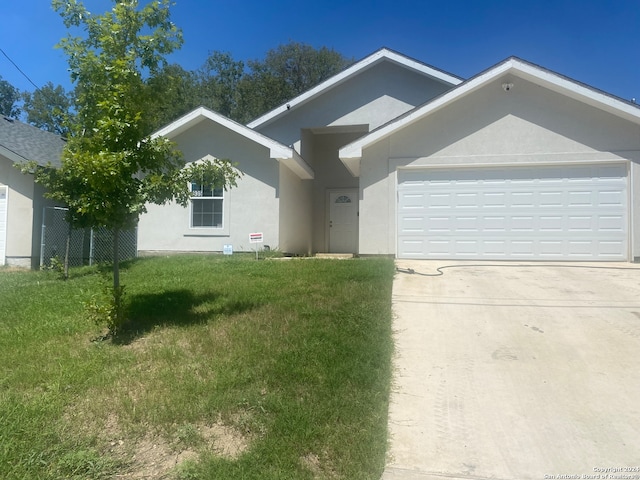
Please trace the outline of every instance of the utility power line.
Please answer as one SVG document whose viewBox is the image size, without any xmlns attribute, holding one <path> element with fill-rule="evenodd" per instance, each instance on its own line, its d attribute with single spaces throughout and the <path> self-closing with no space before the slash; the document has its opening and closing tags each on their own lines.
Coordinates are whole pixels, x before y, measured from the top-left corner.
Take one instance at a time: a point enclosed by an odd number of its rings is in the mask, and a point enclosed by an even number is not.
<svg viewBox="0 0 640 480">
<path fill-rule="evenodd" d="M 40 89 L 31 79 L 30 77 L 23 72 L 20 68 L 8 55 L 1 47 L 0 51 L 9 61 L 29 82 L 38 90 Z"/>
</svg>

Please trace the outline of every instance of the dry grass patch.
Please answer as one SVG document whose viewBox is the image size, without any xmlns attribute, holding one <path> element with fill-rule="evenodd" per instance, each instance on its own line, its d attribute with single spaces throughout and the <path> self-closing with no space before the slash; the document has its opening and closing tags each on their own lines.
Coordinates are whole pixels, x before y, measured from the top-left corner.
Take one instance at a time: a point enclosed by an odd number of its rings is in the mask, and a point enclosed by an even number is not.
<svg viewBox="0 0 640 480">
<path fill-rule="evenodd" d="M 198 432 L 201 434 L 207 446 L 207 450 L 228 459 L 236 459 L 249 449 L 250 443 L 249 438 L 235 427 L 227 425 L 221 422 L 208 426 L 206 425 L 197 427 Z"/>
<path fill-rule="evenodd" d="M 99 431 L 99 450 L 115 459 L 125 468 L 116 477 L 126 479 L 160 479 L 167 478 L 178 467 L 185 462 L 198 460 L 202 454 L 211 455 L 230 460 L 237 459 L 250 448 L 251 439 L 235 426 L 226 424 L 220 420 L 212 424 L 188 424 L 172 427 L 170 432 L 149 431 L 139 435 L 125 427 L 115 414 L 109 414 Z"/>
<path fill-rule="evenodd" d="M 314 480 L 330 480 L 339 478 L 339 476 L 330 463 L 327 455 L 323 455 L 322 460 L 316 453 L 308 453 L 300 459 L 302 466 L 312 474 Z"/>
<path fill-rule="evenodd" d="M 256 262 L 239 258 L 197 256 L 139 260 L 122 269 L 131 323 L 121 337 L 91 342 L 99 333 L 81 309 L 103 281 L 98 269 L 83 269 L 65 283 L 46 273 L 0 273 L 0 441 L 0 479 L 74 480 L 235 478 L 254 479 L 379 479 L 383 468 L 386 442 L 386 418 L 391 356 L 390 305 L 393 262 L 386 260 Z"/>
</svg>

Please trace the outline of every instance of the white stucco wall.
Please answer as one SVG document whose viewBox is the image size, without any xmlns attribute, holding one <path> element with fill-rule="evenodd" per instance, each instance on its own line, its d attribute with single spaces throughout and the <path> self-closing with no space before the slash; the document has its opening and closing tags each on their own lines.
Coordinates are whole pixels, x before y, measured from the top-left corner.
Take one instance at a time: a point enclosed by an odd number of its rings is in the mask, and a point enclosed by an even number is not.
<svg viewBox="0 0 640 480">
<path fill-rule="evenodd" d="M 386 61 L 375 65 L 318 97 L 296 108 L 282 117 L 256 130 L 286 145 L 298 145 L 302 128 L 367 124 L 370 131 L 435 96 L 452 87 L 389 61 Z"/>
<path fill-rule="evenodd" d="M 395 194 L 395 172 L 389 170 L 389 142 L 384 140 L 366 150 L 366 155 L 362 159 L 360 175 L 359 253 L 376 255 L 387 254 L 395 254 L 395 207 L 396 203 Z"/>
<path fill-rule="evenodd" d="M 227 158 L 238 164 L 237 168 L 244 174 L 236 186 L 225 193 L 224 203 L 225 207 L 224 228 L 190 228 L 190 207 L 184 208 L 174 203 L 162 206 L 149 205 L 147 213 L 141 216 L 138 231 L 138 248 L 140 252 L 222 251 L 225 244 L 232 244 L 235 251 L 251 251 L 256 245 L 249 243 L 249 233 L 262 232 L 264 236 L 264 243 L 273 247 L 279 246 L 279 163 L 269 157 L 269 150 L 215 123 L 205 119 L 174 139 L 183 153 L 186 162 L 196 161 L 208 155 L 218 158 Z"/>
<path fill-rule="evenodd" d="M 361 176 L 362 202 L 360 220 L 360 254 L 396 253 L 395 239 L 396 171 L 398 167 L 513 164 L 627 161 L 631 163 L 633 196 L 633 222 L 632 257 L 640 257 L 640 172 L 637 164 L 640 160 L 640 127 L 634 124 L 521 79 L 507 77 L 496 80 L 482 89 L 407 127 L 365 150 L 361 163 Z M 515 87 L 509 92 L 505 92 L 500 85 L 505 82 L 512 82 Z M 389 207 L 387 216 L 381 214 L 384 199 Z"/>
<path fill-rule="evenodd" d="M 8 186 L 7 199 L 7 231 L 5 257 L 6 264 L 31 268 L 34 259 L 33 242 L 38 240 L 33 238 L 34 206 L 34 184 L 32 176 L 23 174 L 13 166 L 13 162 L 0 155 L 0 182 Z"/>
<path fill-rule="evenodd" d="M 278 245 L 272 245 L 272 249 L 277 247 L 283 253 L 307 255 L 312 252 L 312 242 L 311 238 L 312 232 L 311 200 L 312 196 L 312 180 L 302 180 L 292 171 L 287 167 L 281 164 L 279 180 L 280 215 L 279 222 L 279 235 L 280 241 Z"/>
</svg>

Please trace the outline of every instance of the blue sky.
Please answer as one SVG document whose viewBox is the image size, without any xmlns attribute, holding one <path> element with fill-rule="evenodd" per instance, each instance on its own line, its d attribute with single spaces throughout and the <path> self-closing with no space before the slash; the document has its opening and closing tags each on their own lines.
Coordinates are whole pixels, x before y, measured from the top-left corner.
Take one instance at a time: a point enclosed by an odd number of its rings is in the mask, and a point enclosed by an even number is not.
<svg viewBox="0 0 640 480">
<path fill-rule="evenodd" d="M 640 99 L 640 0 L 510 0 L 461 0 L 457 1 L 403 0 L 308 1 L 304 0 L 175 0 L 172 16 L 174 22 L 183 29 L 185 45 L 169 59 L 187 69 L 195 69 L 203 63 L 211 50 L 228 51 L 237 60 L 260 59 L 270 49 L 291 41 L 333 48 L 348 57 L 359 59 L 384 46 L 464 78 L 472 76 L 509 56 L 514 55 L 626 99 Z M 70 88 L 64 55 L 53 47 L 67 33 L 60 18 L 51 8 L 49 0 L 0 0 L 0 46 L 36 84 L 41 85 L 49 81 Z M 34 90 L 33 86 L 0 53 L 0 75 L 20 90 Z M 90 11 L 99 13 L 109 9 L 113 2 L 106 0 L 84 0 Z"/>
</svg>

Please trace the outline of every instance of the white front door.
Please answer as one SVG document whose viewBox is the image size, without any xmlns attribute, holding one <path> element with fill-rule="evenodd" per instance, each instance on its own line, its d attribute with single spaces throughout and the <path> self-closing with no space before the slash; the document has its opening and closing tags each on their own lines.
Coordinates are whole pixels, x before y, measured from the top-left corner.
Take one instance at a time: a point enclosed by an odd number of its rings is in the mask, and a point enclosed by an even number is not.
<svg viewBox="0 0 640 480">
<path fill-rule="evenodd" d="M 0 265 L 5 265 L 6 249 L 6 242 L 7 220 L 7 186 L 0 186 Z"/>
<path fill-rule="evenodd" d="M 334 190 L 329 192 L 329 252 L 334 253 L 357 253 L 358 219 L 358 190 Z"/>
</svg>

